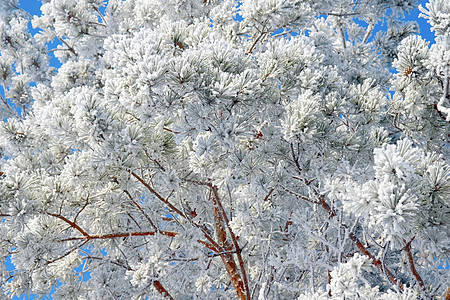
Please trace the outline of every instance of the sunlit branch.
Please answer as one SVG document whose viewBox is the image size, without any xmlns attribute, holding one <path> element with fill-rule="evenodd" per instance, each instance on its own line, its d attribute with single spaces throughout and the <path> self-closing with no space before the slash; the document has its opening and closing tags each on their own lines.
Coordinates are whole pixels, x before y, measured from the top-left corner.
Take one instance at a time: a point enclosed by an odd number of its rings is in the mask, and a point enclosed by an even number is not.
<svg viewBox="0 0 450 300">
<path fill-rule="evenodd" d="M 105 19 L 103 15 L 99 10 L 98 8 L 94 6 L 94 9 L 97 13 L 101 19 L 104 24 L 100 24 L 103 25 L 107 25 L 106 19 Z"/>
<path fill-rule="evenodd" d="M 372 22 L 368 27 L 365 35 L 362 41 L 363 44 L 367 43 L 367 42 L 371 35 L 374 28 L 374 24 Z"/>
<path fill-rule="evenodd" d="M 184 215 L 181 211 L 169 202 L 168 199 L 163 197 L 138 175 L 132 171 L 127 171 L 134 177 L 149 191 L 161 201 L 167 205 L 170 209 L 179 215 L 182 216 Z"/>
</svg>

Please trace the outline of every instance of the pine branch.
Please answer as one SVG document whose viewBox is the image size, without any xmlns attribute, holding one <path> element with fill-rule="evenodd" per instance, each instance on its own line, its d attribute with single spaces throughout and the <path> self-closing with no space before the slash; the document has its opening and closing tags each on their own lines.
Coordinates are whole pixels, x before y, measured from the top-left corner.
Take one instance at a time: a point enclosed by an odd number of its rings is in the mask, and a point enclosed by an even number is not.
<svg viewBox="0 0 450 300">
<path fill-rule="evenodd" d="M 370 259 L 373 265 L 378 268 L 381 272 L 386 274 L 390 282 L 394 285 L 398 286 L 401 291 L 405 290 L 404 289 L 403 285 L 387 267 L 384 267 L 383 263 L 378 259 L 373 256 L 362 243 L 354 234 L 351 230 L 348 235 L 348 236 L 352 241 L 359 251 Z M 320 195 L 314 188 L 313 190 L 317 197 L 318 195 L 318 204 L 329 214 L 329 218 L 336 216 L 336 211 L 330 207 L 328 203 L 325 200 L 324 195 Z"/>
</svg>

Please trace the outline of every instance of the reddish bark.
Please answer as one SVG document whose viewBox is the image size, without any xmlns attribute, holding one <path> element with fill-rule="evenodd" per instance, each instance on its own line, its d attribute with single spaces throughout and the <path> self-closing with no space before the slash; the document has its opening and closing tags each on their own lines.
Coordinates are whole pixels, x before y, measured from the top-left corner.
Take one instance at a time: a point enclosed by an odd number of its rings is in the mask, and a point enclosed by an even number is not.
<svg viewBox="0 0 450 300">
<path fill-rule="evenodd" d="M 159 293 L 165 297 L 165 298 L 173 300 L 173 298 L 164 287 L 160 282 L 160 281 L 157 280 L 153 282 L 153 286 L 157 289 Z"/>
<path fill-rule="evenodd" d="M 416 279 L 418 283 L 422 289 L 423 290 L 425 289 L 425 285 L 424 282 L 421 277 L 417 271 L 415 267 L 414 260 L 411 251 L 411 244 L 415 237 L 413 237 L 407 244 L 406 242 L 406 246 L 403 248 L 407 254 L 410 267 L 411 271 L 413 275 Z"/>
</svg>

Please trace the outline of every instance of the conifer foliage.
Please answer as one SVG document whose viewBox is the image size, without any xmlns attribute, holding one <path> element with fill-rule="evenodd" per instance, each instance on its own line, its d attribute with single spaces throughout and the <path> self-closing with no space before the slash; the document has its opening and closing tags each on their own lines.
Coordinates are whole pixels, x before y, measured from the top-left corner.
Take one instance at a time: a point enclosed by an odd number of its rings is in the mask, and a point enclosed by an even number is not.
<svg viewBox="0 0 450 300">
<path fill-rule="evenodd" d="M 450 1 L 432 0 L 421 9 L 437 36 L 432 46 L 417 35 L 418 24 L 402 20 L 417 5 L 414 0 L 242 0 L 73 0 L 42 0 L 41 16 L 32 16 L 18 7 L 17 0 L 0 1 L 0 66 L 1 98 L 0 151 L 2 156 L 0 182 L 0 257 L 14 263 L 14 271 L 0 263 L 1 292 L 8 297 L 26 294 L 51 295 L 55 299 L 424 299 L 445 297 L 450 272 L 437 267 L 450 257 Z M 56 69 L 49 64 L 53 54 L 62 65 Z M 388 30 L 374 32 L 375 25 L 386 23 Z"/>
</svg>

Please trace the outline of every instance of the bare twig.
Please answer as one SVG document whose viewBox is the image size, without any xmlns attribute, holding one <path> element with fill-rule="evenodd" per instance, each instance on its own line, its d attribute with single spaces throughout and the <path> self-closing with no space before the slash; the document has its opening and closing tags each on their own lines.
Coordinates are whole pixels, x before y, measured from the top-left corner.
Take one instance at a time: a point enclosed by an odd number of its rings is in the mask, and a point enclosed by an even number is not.
<svg viewBox="0 0 450 300">
<path fill-rule="evenodd" d="M 403 284 L 399 281 L 393 273 L 386 267 L 384 267 L 382 262 L 378 259 L 373 256 L 356 236 L 353 232 L 349 231 L 348 236 L 353 243 L 361 253 L 365 255 L 371 260 L 372 264 L 378 268 L 382 272 L 386 274 L 389 280 L 393 285 L 397 286 L 402 292 L 404 289 Z M 318 203 L 329 215 L 330 219 L 336 216 L 336 211 L 330 207 L 328 203 L 325 200 L 324 195 L 320 195 L 314 188 L 313 190 L 318 198 Z"/>
<path fill-rule="evenodd" d="M 104 240 L 107 239 L 120 238 L 134 236 L 153 236 L 159 233 L 159 234 L 164 235 L 170 237 L 174 237 L 178 235 L 178 233 L 177 232 L 167 231 L 157 231 L 159 232 L 151 231 L 147 231 L 143 232 L 133 232 L 113 233 L 101 235 L 89 235 L 81 237 L 74 237 L 58 240 L 61 242 L 79 240 L 93 240 L 100 239 Z"/>
<path fill-rule="evenodd" d="M 372 22 L 368 27 L 365 35 L 362 41 L 363 44 L 367 43 L 367 42 L 371 35 L 374 28 L 374 24 Z"/>
<path fill-rule="evenodd" d="M 269 193 L 265 196 L 264 201 L 265 203 L 267 201 L 273 192 L 274 190 L 272 187 L 269 191 Z"/>
<path fill-rule="evenodd" d="M 344 31 L 342 25 L 342 23 L 339 23 L 339 30 L 341 37 L 343 48 L 345 49 L 347 48 L 346 44 L 346 40 Z"/>
<path fill-rule="evenodd" d="M 356 12 L 350 13 L 341 13 L 329 12 L 325 12 L 327 13 L 322 13 L 326 15 L 339 17 L 352 16 L 358 15 L 361 14 Z"/>
<path fill-rule="evenodd" d="M 89 194 L 86 199 L 86 201 L 82 208 L 78 211 L 74 218 L 74 221 L 73 221 L 75 224 L 78 217 L 81 213 L 87 206 L 89 202 Z"/>
<path fill-rule="evenodd" d="M 167 199 L 163 197 L 138 175 L 132 171 L 127 171 L 134 177 L 149 191 L 161 201 L 167 205 L 168 207 L 179 215 L 182 216 L 184 216 L 183 212 L 170 203 Z"/>
<path fill-rule="evenodd" d="M 302 170 L 302 169 L 299 164 L 298 159 L 298 158 L 295 154 L 293 143 L 290 143 L 290 147 L 294 162 L 297 168 L 298 173 L 301 174 Z"/>
<path fill-rule="evenodd" d="M 76 56 L 78 56 L 78 54 L 74 49 L 73 47 L 68 44 L 65 40 L 57 36 L 55 37 L 60 41 L 67 47 L 70 52 L 71 52 Z"/>
<path fill-rule="evenodd" d="M 266 33 L 267 32 L 262 31 L 260 34 L 253 43 L 249 49 L 246 53 L 247 54 L 251 54 L 253 51 L 256 45 L 259 41 Z"/>
<path fill-rule="evenodd" d="M 319 204 L 319 202 L 317 202 L 305 196 L 299 194 L 286 188 L 282 186 L 281 186 L 285 191 L 301 199 L 314 204 Z"/>
<path fill-rule="evenodd" d="M 58 257 L 57 258 L 47 262 L 46 265 L 51 264 L 61 259 L 62 259 L 70 254 L 74 251 L 80 248 L 88 242 L 88 240 L 87 240 L 85 241 L 84 241 L 80 244 L 74 247 L 62 255 Z"/>
<path fill-rule="evenodd" d="M 87 254 L 86 256 L 81 258 L 83 260 L 87 260 L 91 259 L 94 260 L 98 260 L 110 263 L 121 267 L 129 271 L 130 271 L 134 270 L 130 267 L 126 265 L 119 262 L 114 261 L 107 259 L 106 259 L 99 257 L 92 256 Z"/>
<path fill-rule="evenodd" d="M 294 31 L 291 30 L 287 30 L 281 33 L 270 36 L 273 38 L 275 38 L 289 34 Z"/>
<path fill-rule="evenodd" d="M 94 6 L 94 9 L 102 20 L 102 22 L 105 23 L 100 25 L 105 25 L 107 24 L 106 20 L 103 15 L 99 10 L 98 8 Z"/>
</svg>

